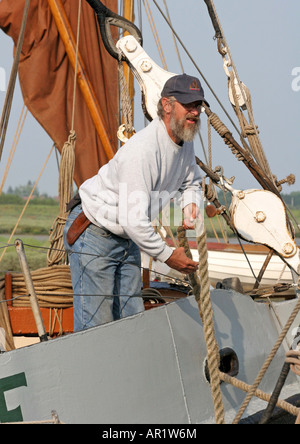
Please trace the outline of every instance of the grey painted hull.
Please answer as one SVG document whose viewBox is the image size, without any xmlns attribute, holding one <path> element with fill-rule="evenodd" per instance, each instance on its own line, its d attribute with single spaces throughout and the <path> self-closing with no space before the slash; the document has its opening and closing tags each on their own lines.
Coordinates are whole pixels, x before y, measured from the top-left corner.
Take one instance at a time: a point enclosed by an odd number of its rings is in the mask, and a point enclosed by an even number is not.
<svg viewBox="0 0 300 444">
<path fill-rule="evenodd" d="M 0 355 L 0 422 L 17 420 L 29 421 L 50 419 L 52 409 L 57 412 L 60 420 L 67 423 L 130 424 L 179 424 L 214 423 L 214 412 L 210 389 L 204 374 L 206 348 L 197 304 L 192 296 L 132 317 L 109 324 Z M 239 360 L 239 371 L 238 378 L 250 384 L 254 381 L 262 365 L 278 337 L 277 323 L 268 305 L 253 302 L 251 298 L 231 291 L 213 290 L 212 295 L 216 334 L 220 349 L 229 347 L 235 351 Z M 226 412 L 226 423 L 231 421 L 245 397 L 244 393 L 230 385 L 222 384 L 223 400 Z M 285 350 L 282 346 L 259 388 L 272 393 L 284 361 Z M 299 379 L 291 373 L 283 395 L 284 399 L 300 392 Z M 296 301 L 276 303 L 278 313 L 284 323 L 291 312 Z M 265 407 L 265 403 L 255 399 L 246 411 L 247 416 Z M 294 324 L 300 325 L 299 317 Z M 293 338 L 290 331 L 288 338 Z"/>
</svg>

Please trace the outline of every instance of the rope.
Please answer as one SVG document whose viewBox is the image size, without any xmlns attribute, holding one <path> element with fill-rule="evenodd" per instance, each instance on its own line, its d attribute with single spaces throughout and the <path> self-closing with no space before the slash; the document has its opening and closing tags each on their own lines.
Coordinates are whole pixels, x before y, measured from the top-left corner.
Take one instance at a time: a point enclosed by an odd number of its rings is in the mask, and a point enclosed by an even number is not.
<svg viewBox="0 0 300 444">
<path fill-rule="evenodd" d="M 271 170 L 258 135 L 259 134 L 258 127 L 254 123 L 253 118 L 252 104 L 251 97 L 249 90 L 244 91 L 246 98 L 246 102 L 247 108 L 251 117 L 250 121 L 253 123 L 248 123 L 239 105 L 237 96 L 235 80 L 236 76 L 231 70 L 229 80 L 231 86 L 235 104 L 233 107 L 239 121 L 242 133 L 242 138 L 248 138 L 250 146 L 252 151 L 251 152 L 255 158 L 257 162 L 270 178 L 272 179 L 273 175 L 272 176 Z M 243 89 L 242 85 L 239 86 Z"/>
<path fill-rule="evenodd" d="M 25 425 L 42 424 L 64 424 L 59 418 L 57 413 L 55 413 L 57 412 L 53 410 L 51 411 L 52 419 L 48 420 L 43 420 L 29 421 L 13 422 L 9 422 L 9 424 Z"/>
<path fill-rule="evenodd" d="M 76 51 L 75 63 L 74 74 L 74 83 L 73 96 L 72 117 L 71 129 L 73 132 L 74 128 L 75 112 L 76 94 L 76 90 L 77 82 L 76 83 L 77 75 L 78 62 L 79 50 L 79 37 L 80 33 L 81 13 L 81 8 L 82 0 L 79 0 L 78 14 L 77 29 Z"/>
<path fill-rule="evenodd" d="M 207 257 L 207 242 L 205 231 L 201 236 L 197 237 L 197 243 L 200 263 L 199 266 L 200 282 L 191 275 L 190 279 L 193 291 L 199 307 L 199 312 L 203 323 L 204 335 L 207 348 L 207 360 L 210 377 L 211 390 L 214 404 L 215 414 L 217 424 L 223 424 L 225 416 L 220 387 L 220 379 L 237 387 L 249 393 L 248 394 L 234 421 L 235 425 L 239 422 L 244 411 L 253 396 L 256 396 L 267 401 L 271 401 L 271 395 L 267 395 L 259 390 L 257 388 L 273 359 L 298 313 L 300 309 L 300 300 L 298 303 L 286 325 L 261 370 L 253 386 L 248 385 L 219 371 L 219 350 L 214 331 L 213 318 L 213 314 L 209 292 L 209 287 Z M 179 245 L 184 248 L 187 256 L 191 258 L 191 255 L 185 231 L 183 227 L 179 227 L 177 231 L 178 235 Z M 277 400 L 277 405 L 292 414 L 298 416 L 297 421 L 300 420 L 300 409 L 296 408 L 290 404 L 283 401 Z M 300 351 L 293 354 L 287 355 L 287 361 L 293 365 L 294 372 L 300 372 Z M 199 291 L 201 291 L 201 295 L 199 298 Z"/>
<path fill-rule="evenodd" d="M 225 137 L 226 134 L 230 133 L 230 132 L 226 125 L 224 124 L 216 113 L 211 112 L 210 114 L 209 112 L 209 122 L 211 125 L 219 135 L 223 138 L 226 145 L 228 145 L 232 152 L 240 162 L 244 160 L 244 158 L 235 147 L 228 138 Z"/>
<path fill-rule="evenodd" d="M 1 117 L 0 128 L 0 161 L 1 159 L 4 145 L 12 104 L 14 92 L 17 76 L 20 57 L 23 44 L 24 37 L 27 20 L 28 13 L 30 4 L 30 0 L 26 0 L 24 8 L 23 16 L 20 29 L 18 40 L 16 47 L 14 59 L 9 82 L 2 113 Z"/>
<path fill-rule="evenodd" d="M 197 244 L 199 256 L 199 270 L 201 286 L 201 291 L 200 300 L 198 301 L 199 311 L 202 315 L 204 334 L 207 350 L 207 360 L 210 378 L 210 384 L 214 405 L 216 421 L 217 424 L 225 424 L 225 416 L 220 385 L 219 360 L 219 348 L 216 340 L 214 328 L 213 313 L 210 296 L 208 270 L 208 260 L 206 229 L 197 239 Z"/>
<path fill-rule="evenodd" d="M 7 351 L 15 349 L 12 330 L 10 320 L 10 318 L 7 305 L 5 298 L 5 283 L 3 278 L 1 281 L 0 279 L 0 325 L 1 327 L 0 332 L 1 334 L 1 329 L 3 329 L 5 333 L 5 346 L 5 350 Z"/>
<path fill-rule="evenodd" d="M 47 260 L 48 266 L 58 265 L 59 263 L 67 261 L 67 254 L 63 251 L 63 231 L 67 217 L 66 205 L 71 200 L 73 193 L 73 181 L 75 165 L 75 156 L 76 134 L 74 128 L 77 78 L 77 72 L 79 53 L 79 37 L 80 33 L 81 11 L 82 0 L 79 0 L 77 30 L 76 55 L 74 73 L 74 83 L 73 98 L 72 113 L 71 128 L 69 136 L 62 149 L 61 156 L 61 162 L 59 172 L 59 214 L 53 223 L 50 233 L 49 242 L 50 240 L 50 249 L 47 256 Z"/>
<path fill-rule="evenodd" d="M 234 102 L 233 107 L 239 121 L 242 133 L 241 138 L 244 148 L 252 153 L 257 163 L 262 169 L 268 177 L 281 192 L 281 183 L 293 183 L 293 175 L 290 176 L 282 181 L 278 182 L 275 176 L 272 174 L 271 169 L 266 156 L 264 152 L 262 144 L 259 137 L 259 130 L 255 123 L 250 91 L 242 83 L 240 79 L 228 44 L 225 37 L 213 0 L 209 0 L 220 34 L 217 38 L 218 42 L 218 50 L 222 57 L 226 65 L 226 73 L 229 78 L 229 82 L 232 91 Z M 249 124 L 242 110 L 239 105 L 236 87 L 238 86 L 245 103 L 245 108 L 248 112 Z M 245 138 L 248 138 L 251 150 L 249 150 L 248 146 L 245 142 Z M 228 61 L 224 60 L 226 55 L 228 55 Z M 229 72 L 228 67 L 232 67 L 232 71 Z"/>
<path fill-rule="evenodd" d="M 19 119 L 15 133 L 13 141 L 8 158 L 3 176 L 0 187 L 0 194 L 2 194 L 2 192 L 8 173 L 15 153 L 20 137 L 23 128 L 27 115 L 28 111 L 27 109 L 25 110 L 25 106 L 23 103 L 23 105 Z"/>
<path fill-rule="evenodd" d="M 67 141 L 64 145 L 62 151 L 59 178 L 59 214 L 52 225 L 50 237 L 49 235 L 50 248 L 47 255 L 47 260 L 48 266 L 58 265 L 62 260 L 66 260 L 66 253 L 63 247 L 63 231 L 67 217 L 66 204 L 71 200 L 73 191 L 73 176 L 75 164 L 75 149 L 76 135 L 74 131 L 71 131 Z"/>
<path fill-rule="evenodd" d="M 172 32 L 172 36 L 175 48 L 175 49 L 177 56 L 181 69 L 182 73 L 184 73 L 184 69 L 181 57 L 179 51 L 179 50 L 175 36 L 173 30 Z M 170 16 L 168 7 L 166 1 L 167 0 L 163 0 L 163 1 L 165 8 L 168 20 L 168 22 L 172 25 Z"/>
<path fill-rule="evenodd" d="M 206 239 L 206 233 L 204 233 L 197 238 L 197 242 L 200 261 L 200 273 L 202 285 L 201 297 L 196 298 L 203 321 L 205 339 L 207 346 L 209 369 L 212 387 L 213 402 L 215 407 L 216 421 L 219 424 L 224 423 L 224 415 L 220 387 L 220 380 L 230 383 L 234 386 L 248 392 L 252 396 L 256 396 L 267 401 L 270 399 L 270 395 L 263 394 L 257 387 L 253 390 L 254 386 L 250 386 L 218 371 L 219 365 L 219 356 L 218 345 L 215 339 L 213 324 L 213 316 L 209 292 L 209 287 L 207 275 L 207 258 Z M 39 300 L 42 307 L 55 308 L 55 315 L 53 324 L 57 318 L 61 326 L 63 320 L 57 316 L 57 309 L 72 306 L 73 299 L 72 286 L 69 267 L 60 265 L 37 270 L 32 272 L 32 276 Z M 26 288 L 22 275 L 16 274 L 12 278 L 13 286 L 13 293 L 17 292 L 19 296 L 15 298 L 14 306 L 28 306 L 28 300 Z M 299 301 L 271 353 L 259 376 L 265 371 L 266 365 L 269 365 L 300 309 L 300 301 Z M 289 404 L 279 400 L 277 405 L 292 414 L 297 416 L 299 411 Z M 180 246 L 184 245 L 189 250 L 188 242 L 185 235 L 185 231 L 182 227 L 178 230 Z M 293 359 L 292 364 L 299 365 L 299 358 L 300 352 L 295 353 L 287 357 Z M 195 297 L 199 290 L 194 290 Z M 213 379 L 217 381 L 213 386 Z M 191 253 L 187 251 L 187 254 L 191 256 Z M 24 294 L 23 299 L 21 294 L 23 291 Z M 298 371 L 300 367 L 296 367 Z"/>
<path fill-rule="evenodd" d="M 33 282 L 40 306 L 46 308 L 67 308 L 72 307 L 73 301 L 72 286 L 70 270 L 70 267 L 66 265 L 53 265 L 55 266 L 42 268 L 31 272 Z M 23 275 L 18 273 L 11 273 L 12 281 L 12 299 L 15 299 L 12 306 L 19 307 L 26 307 L 30 305 L 29 301 L 27 288 L 25 284 Z M 17 299 L 14 298 L 17 294 Z"/>
<path fill-rule="evenodd" d="M 143 0 L 144 6 L 152 33 L 155 40 L 156 44 L 162 63 L 165 70 L 169 70 L 168 69 L 166 61 L 163 50 L 161 45 L 160 40 L 155 24 L 153 17 L 148 0 L 145 0 Z M 145 2 L 145 1 L 146 1 L 146 5 Z"/>
<path fill-rule="evenodd" d="M 172 25 L 158 4 L 156 0 L 153 0 L 153 2 L 157 8 L 163 18 L 180 44 L 183 49 L 190 60 L 207 86 L 215 98 L 217 102 L 225 114 L 228 119 L 231 123 L 237 132 L 240 135 L 240 131 L 231 117 L 223 105 L 221 101 L 218 97 L 210 84 L 207 79 L 197 65 L 195 61 L 189 52 Z"/>
<path fill-rule="evenodd" d="M 229 58 L 229 62 L 227 68 L 231 66 L 233 71 L 229 72 L 229 80 L 232 90 L 235 104 L 234 109 L 239 120 L 242 131 L 242 137 L 244 138 L 248 137 L 250 145 L 258 162 L 264 170 L 271 180 L 272 178 L 272 174 L 261 143 L 259 137 L 259 133 L 254 121 L 253 110 L 252 108 L 250 92 L 244 89 L 240 79 L 228 44 L 226 40 L 225 35 L 214 4 L 213 0 L 211 0 L 210 3 L 216 21 L 221 34 L 217 39 L 218 41 L 218 50 L 224 60 L 225 55 L 227 54 Z M 236 79 L 248 112 L 250 124 L 246 124 L 246 120 L 239 106 L 237 97 L 235 79 Z"/>
<path fill-rule="evenodd" d="M 208 273 L 208 261 L 207 244 L 206 231 L 204 230 L 203 234 L 197 237 L 197 243 L 199 258 L 199 270 L 200 280 L 196 273 L 188 275 L 193 289 L 193 293 L 198 304 L 199 312 L 203 325 L 204 336 L 207 349 L 207 360 L 210 378 L 211 391 L 214 405 L 215 416 L 217 424 L 224 424 L 225 420 L 225 416 L 220 385 L 219 362 L 219 348 L 215 336 L 213 317 L 213 313 L 210 296 L 210 287 Z M 177 234 L 180 248 L 183 247 L 187 256 L 192 259 L 192 257 L 186 235 L 186 230 L 182 227 L 178 227 Z"/>
<path fill-rule="evenodd" d="M 245 392 L 250 392 L 252 388 L 251 386 L 241 381 L 222 372 L 220 372 L 220 379 L 225 382 Z M 278 399 L 276 405 L 286 411 L 292 415 L 297 416 L 300 414 L 300 409 L 285 401 L 281 400 Z M 254 394 L 256 397 L 264 401 L 269 402 L 271 398 L 271 395 L 267 394 L 261 390 L 257 389 Z"/>
<path fill-rule="evenodd" d="M 131 134 L 134 132 L 133 117 L 133 112 L 131 104 L 131 101 L 125 76 L 124 71 L 124 66 L 122 60 L 122 54 L 120 50 L 119 53 L 118 66 L 120 86 L 120 91 L 122 107 L 122 113 L 124 121 L 125 129 L 127 133 Z"/>
<path fill-rule="evenodd" d="M 181 225 L 177 230 L 177 235 L 179 246 L 184 248 L 186 256 L 191 259 L 193 259 L 192 256 L 189 245 L 186 235 L 186 231 Z M 192 287 L 193 293 L 197 301 L 199 304 L 201 287 L 199 277 L 197 273 L 193 273 L 189 275 L 188 276 L 189 280 Z M 200 314 L 201 320 L 202 318 L 202 311 Z M 201 307 L 199 305 L 199 311 Z"/>
<path fill-rule="evenodd" d="M 54 144 L 49 153 L 40 173 L 37 180 L 36 181 L 29 196 L 17 221 L 13 230 L 7 243 L 8 244 L 3 250 L 2 254 L 0 258 L 0 262 L 1 262 L 11 240 L 14 235 L 19 224 L 23 216 L 28 205 L 41 177 L 44 170 L 47 164 L 52 152 L 54 148 Z"/>
<path fill-rule="evenodd" d="M 274 346 L 262 367 L 256 379 L 251 387 L 251 389 L 245 399 L 239 411 L 234 420 L 233 424 L 238 424 L 242 416 L 250 401 L 254 395 L 256 390 L 268 369 L 277 352 L 289 330 L 296 317 L 300 310 L 300 299 L 299 299 L 294 309 L 280 335 Z"/>
</svg>

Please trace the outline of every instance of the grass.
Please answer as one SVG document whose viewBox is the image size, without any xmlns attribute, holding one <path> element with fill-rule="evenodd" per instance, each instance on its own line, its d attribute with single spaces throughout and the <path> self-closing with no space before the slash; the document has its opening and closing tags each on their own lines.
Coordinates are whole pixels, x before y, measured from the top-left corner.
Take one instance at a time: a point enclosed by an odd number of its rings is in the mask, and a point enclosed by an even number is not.
<svg viewBox="0 0 300 444">
<path fill-rule="evenodd" d="M 293 209 L 292 212 L 295 218 L 298 222 L 300 225 L 300 209 Z"/>
<path fill-rule="evenodd" d="M 0 262 L 0 279 L 8 271 L 20 271 L 19 260 L 14 245 L 14 241 L 18 238 L 22 240 L 24 244 L 30 245 L 34 247 L 25 246 L 25 251 L 29 266 L 33 270 L 47 266 L 47 250 L 38 247 L 49 247 L 49 235 L 53 222 L 58 214 L 59 210 L 58 205 L 29 205 L 26 210 L 11 241 Z M 23 209 L 23 205 L 9 204 L 1 204 L 0 209 L 0 258 L 2 255 L 5 247 L 8 243 L 11 233 Z"/>
<path fill-rule="evenodd" d="M 59 209 L 58 205 L 31 205 L 29 204 L 20 222 L 15 234 L 48 235 L 54 220 L 58 213 Z M 0 233 L 10 235 L 23 209 L 23 205 L 5 204 L 0 205 Z"/>
<path fill-rule="evenodd" d="M 0 263 L 0 278 L 2 278 L 6 272 L 17 272 L 21 271 L 18 256 L 14 244 L 14 239 L 19 238 L 23 241 L 26 256 L 30 269 L 33 270 L 47 266 L 47 249 L 39 247 L 49 247 L 49 243 L 48 239 L 41 240 L 36 237 L 29 236 L 25 236 L 16 236 L 11 242 L 6 250 L 2 259 Z M 4 248 L 7 244 L 8 238 L 4 236 L 0 236 L 0 256 L 1 258 Z"/>
</svg>

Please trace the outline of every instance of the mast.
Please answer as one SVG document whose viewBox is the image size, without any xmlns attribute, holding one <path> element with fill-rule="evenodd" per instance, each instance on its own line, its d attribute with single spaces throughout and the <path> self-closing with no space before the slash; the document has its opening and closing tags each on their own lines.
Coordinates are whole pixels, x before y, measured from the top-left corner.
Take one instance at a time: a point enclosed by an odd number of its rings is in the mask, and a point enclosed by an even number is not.
<svg viewBox="0 0 300 444">
<path fill-rule="evenodd" d="M 134 1 L 132 0 L 124 0 L 123 7 L 123 17 L 131 22 L 134 22 Z M 125 63 L 124 66 L 124 72 L 128 87 L 130 97 L 133 101 L 134 91 L 134 77 L 127 63 Z M 123 34 L 126 35 L 130 35 L 127 31 Z"/>
<path fill-rule="evenodd" d="M 86 103 L 105 152 L 109 160 L 114 156 L 115 151 L 111 143 L 102 112 L 98 103 L 92 86 L 87 76 L 85 66 L 79 52 L 78 54 L 77 81 Z M 75 70 L 76 56 L 76 41 L 63 6 L 61 0 L 48 0 L 49 6 L 57 27 L 58 31 L 65 46 L 68 57 L 74 71 Z"/>
<path fill-rule="evenodd" d="M 124 75 L 127 83 L 132 113 L 134 113 L 134 77 L 132 72 L 127 63 L 123 62 Z M 123 17 L 133 23 L 134 21 L 134 0 L 124 0 L 123 5 Z M 123 36 L 128 35 L 129 35 L 129 31 L 125 31 Z M 134 120 L 134 114 L 133 116 L 133 122 Z"/>
</svg>

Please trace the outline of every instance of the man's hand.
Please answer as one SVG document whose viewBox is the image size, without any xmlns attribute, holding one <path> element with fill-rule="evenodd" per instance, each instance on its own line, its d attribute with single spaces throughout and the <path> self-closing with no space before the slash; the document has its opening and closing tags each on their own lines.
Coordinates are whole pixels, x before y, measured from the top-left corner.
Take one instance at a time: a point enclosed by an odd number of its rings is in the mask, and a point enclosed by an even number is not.
<svg viewBox="0 0 300 444">
<path fill-rule="evenodd" d="M 201 221 L 202 221 L 202 217 L 199 209 L 195 203 L 191 203 L 184 207 L 183 212 L 183 227 L 187 230 L 191 229 L 189 230 L 195 229 L 195 223 L 197 218 Z"/>
<path fill-rule="evenodd" d="M 190 274 L 197 271 L 199 264 L 199 263 L 192 260 L 187 257 L 186 255 L 183 247 L 182 247 L 175 249 L 172 254 L 166 262 L 165 262 L 169 267 L 174 269 L 184 274 Z"/>
</svg>

